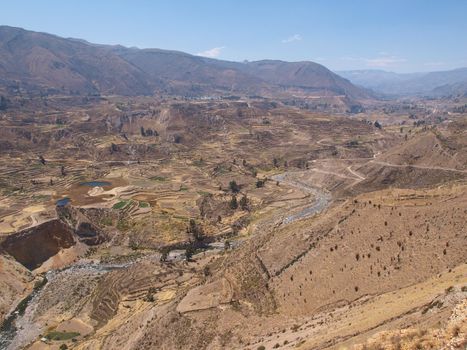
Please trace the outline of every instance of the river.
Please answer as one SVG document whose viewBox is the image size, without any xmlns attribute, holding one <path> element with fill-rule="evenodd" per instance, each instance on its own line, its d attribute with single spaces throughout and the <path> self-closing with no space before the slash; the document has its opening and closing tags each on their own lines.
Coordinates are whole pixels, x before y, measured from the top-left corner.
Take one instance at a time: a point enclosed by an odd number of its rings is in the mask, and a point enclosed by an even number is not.
<svg viewBox="0 0 467 350">
<path fill-rule="evenodd" d="M 37 338 L 42 330 L 36 326 L 32 320 L 34 305 L 40 298 L 42 293 L 47 286 L 44 283 L 40 288 L 36 288 L 15 310 L 4 322 L 0 329 L 0 350 L 15 350 L 22 347 Z M 283 218 L 282 224 L 289 224 L 298 220 L 312 216 L 322 211 L 329 205 L 331 198 L 330 194 L 320 189 L 303 182 L 291 178 L 291 173 L 285 173 L 272 176 L 273 180 L 286 185 L 297 188 L 312 195 L 314 199 L 313 203 L 302 208 L 298 211 Z M 60 270 L 52 270 L 46 273 L 45 277 L 47 281 L 51 281 L 62 273 L 72 273 L 77 270 L 84 270 L 98 274 L 105 273 L 114 270 L 127 268 L 140 259 L 134 261 L 121 264 L 97 263 L 91 263 L 88 261 L 82 261 Z M 206 250 L 220 251 L 224 249 L 224 241 L 206 244 Z M 173 260 L 181 260 L 184 254 L 174 251 Z M 231 242 L 230 249 L 234 249 L 241 245 L 241 242 Z M 152 258 L 158 261 L 161 254 L 157 253 L 150 257 L 146 256 L 143 258 Z"/>
</svg>

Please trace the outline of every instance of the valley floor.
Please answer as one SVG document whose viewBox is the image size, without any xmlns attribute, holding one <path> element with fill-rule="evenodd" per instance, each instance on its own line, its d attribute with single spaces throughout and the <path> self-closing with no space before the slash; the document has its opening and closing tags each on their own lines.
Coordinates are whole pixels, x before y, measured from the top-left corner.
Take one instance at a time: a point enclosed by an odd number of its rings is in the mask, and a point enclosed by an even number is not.
<svg viewBox="0 0 467 350">
<path fill-rule="evenodd" d="M 37 113 L 34 127 L 11 112 L 0 120 L 4 147 L 0 153 L 0 288 L 0 314 L 3 324 L 0 333 L 0 348 L 11 349 L 389 349 L 465 349 L 467 329 L 467 267 L 466 263 L 467 157 L 466 116 L 453 117 L 450 123 L 429 126 L 408 124 L 410 118 L 399 115 L 381 129 L 366 121 L 374 115 L 353 117 L 319 114 L 261 101 L 157 101 L 147 98 L 109 99 L 87 106 L 49 106 Z M 59 125 L 54 119 L 57 113 L 65 113 Z"/>
</svg>

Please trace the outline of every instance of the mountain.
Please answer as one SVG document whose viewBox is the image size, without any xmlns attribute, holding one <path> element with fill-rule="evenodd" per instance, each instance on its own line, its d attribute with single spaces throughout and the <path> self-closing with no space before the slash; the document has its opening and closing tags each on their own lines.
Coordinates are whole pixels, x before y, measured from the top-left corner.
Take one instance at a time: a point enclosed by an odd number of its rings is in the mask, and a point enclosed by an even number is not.
<svg viewBox="0 0 467 350">
<path fill-rule="evenodd" d="M 467 68 L 459 68 L 454 70 L 423 73 L 400 74 L 381 70 L 367 70 L 339 71 L 338 74 L 349 80 L 354 84 L 370 89 L 383 94 L 400 96 L 401 95 L 417 95 L 435 97 L 462 95 L 467 94 Z"/>
<path fill-rule="evenodd" d="M 10 91 L 40 92 L 70 94 L 151 95 L 155 93 L 163 93 L 172 95 L 195 96 L 210 94 L 241 93 L 275 96 L 310 95 L 339 96 L 344 95 L 351 98 L 365 98 L 369 96 L 367 91 L 356 86 L 321 65 L 311 62 L 289 62 L 269 60 L 245 63 L 224 61 L 196 56 L 181 52 L 158 49 L 146 49 L 128 48 L 118 45 L 114 46 L 93 44 L 80 39 L 62 38 L 54 35 L 5 26 L 0 26 L 0 87 L 6 88 Z"/>
<path fill-rule="evenodd" d="M 121 46 L 109 47 L 109 50 L 133 65 L 145 73 L 151 82 L 159 81 L 156 87 L 166 93 L 181 94 L 211 93 L 218 90 L 227 92 L 230 91 L 239 91 L 255 93 L 268 86 L 268 84 L 253 76 L 242 71 L 242 63 L 231 62 L 205 58 L 200 56 L 191 55 L 183 52 L 158 49 L 144 49 L 128 48 Z"/>
<path fill-rule="evenodd" d="M 77 92 L 91 94 L 100 92 L 110 94 L 134 95 L 151 93 L 150 85 L 143 72 L 122 58 L 106 49 L 75 40 L 61 38 L 53 35 L 28 31 L 22 29 L 3 26 L 0 29 L 0 84 L 14 87 L 19 86 L 27 90 L 48 90 L 53 93 L 73 93 Z"/>
<path fill-rule="evenodd" d="M 263 60 L 261 61 L 251 62 L 246 64 L 246 70 L 251 74 L 271 84 L 286 87 L 296 87 L 310 91 L 322 91 L 323 89 L 335 94 L 361 98 L 369 96 L 367 92 L 355 86 L 347 80 L 336 74 L 331 73 L 327 68 L 317 63 L 305 61 L 303 62 L 288 62 L 273 60 Z"/>
<path fill-rule="evenodd" d="M 467 97 L 467 81 L 463 81 L 465 82 L 461 82 L 452 84 L 448 84 L 440 86 L 432 90 L 432 93 L 434 97 L 452 96 Z"/>
</svg>

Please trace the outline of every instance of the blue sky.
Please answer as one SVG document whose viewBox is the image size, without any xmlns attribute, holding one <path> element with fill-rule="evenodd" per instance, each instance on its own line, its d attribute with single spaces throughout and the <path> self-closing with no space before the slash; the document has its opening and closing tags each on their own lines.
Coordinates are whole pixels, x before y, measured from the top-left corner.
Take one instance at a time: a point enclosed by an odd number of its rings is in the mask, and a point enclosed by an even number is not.
<svg viewBox="0 0 467 350">
<path fill-rule="evenodd" d="M 382 69 L 399 72 L 443 70 L 467 66 L 467 0 L 293 0 L 184 0 L 131 0 L 43 0 L 39 1 L 12 0 L 1 2 L 0 24 L 22 27 L 26 29 L 47 32 L 66 37 L 82 38 L 95 43 L 118 44 L 143 48 L 152 47 L 178 50 L 222 59 L 239 61 L 271 58 L 291 61 L 310 60 L 318 62 L 334 70 L 353 69 Z"/>
</svg>

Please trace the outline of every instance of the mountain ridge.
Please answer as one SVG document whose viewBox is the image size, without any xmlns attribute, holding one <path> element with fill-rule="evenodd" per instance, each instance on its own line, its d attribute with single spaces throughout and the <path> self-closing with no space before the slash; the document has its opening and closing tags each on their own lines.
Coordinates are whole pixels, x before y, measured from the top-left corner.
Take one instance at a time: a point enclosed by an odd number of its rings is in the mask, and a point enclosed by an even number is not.
<svg viewBox="0 0 467 350">
<path fill-rule="evenodd" d="M 467 94 L 467 67 L 463 67 L 454 69 L 442 71 L 407 73 L 398 73 L 382 70 L 358 70 L 336 71 L 336 73 L 350 80 L 353 84 L 367 88 L 379 93 L 396 96 L 406 95 L 434 97 L 446 97 Z"/>
<path fill-rule="evenodd" d="M 7 86 L 9 90 L 44 91 L 48 93 L 84 94 L 147 95 L 158 93 L 173 95 L 193 96 L 232 93 L 261 94 L 273 96 L 283 95 L 292 96 L 298 91 L 305 96 L 321 94 L 335 96 L 344 95 L 351 98 L 369 98 L 367 90 L 356 87 L 349 81 L 335 74 L 325 67 L 311 61 L 293 62 L 266 60 L 245 63 L 219 60 L 192 55 L 181 51 L 167 50 L 153 48 L 147 49 L 129 48 L 119 45 L 93 44 L 81 39 L 60 37 L 52 34 L 29 31 L 21 28 L 0 26 L 0 85 Z"/>
</svg>

